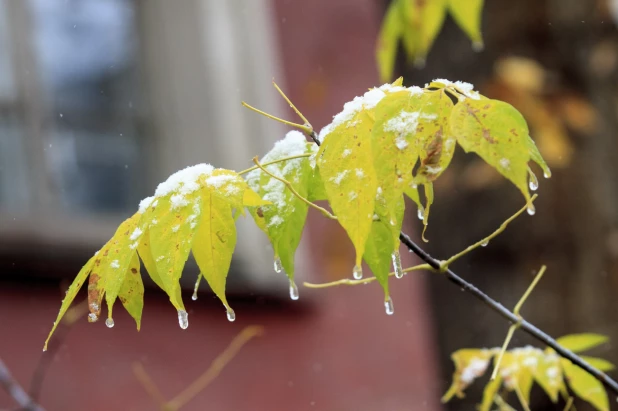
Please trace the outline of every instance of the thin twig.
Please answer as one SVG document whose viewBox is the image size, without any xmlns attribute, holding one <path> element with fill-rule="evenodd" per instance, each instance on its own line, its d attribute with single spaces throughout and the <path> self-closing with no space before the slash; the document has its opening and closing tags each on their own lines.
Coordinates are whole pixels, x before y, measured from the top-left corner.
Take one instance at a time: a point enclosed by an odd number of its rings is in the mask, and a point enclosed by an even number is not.
<svg viewBox="0 0 618 411">
<path fill-rule="evenodd" d="M 146 371 L 143 366 L 140 362 L 134 362 L 133 365 L 133 372 L 136 378 L 142 385 L 145 390 L 149 395 L 157 404 L 162 411 L 166 408 L 166 401 L 163 395 L 156 384 L 149 375 Z"/>
<path fill-rule="evenodd" d="M 267 113 L 254 107 L 243 101 L 241 104 L 245 107 L 250 109 L 266 117 L 271 119 L 293 127 L 300 129 L 308 134 L 311 133 L 312 129 L 310 126 L 294 123 L 280 118 Z"/>
<path fill-rule="evenodd" d="M 304 282 L 303 284 L 305 287 L 318 289 L 321 288 L 327 288 L 336 286 L 341 285 L 350 285 L 350 286 L 362 284 L 368 284 L 378 279 L 375 277 L 370 277 L 358 280 L 348 279 L 343 279 L 331 282 L 325 283 L 317 283 L 319 284 Z M 432 268 L 427 264 L 416 265 L 418 266 L 409 267 L 401 271 L 404 273 L 421 270 L 427 270 Z M 395 276 L 395 272 L 392 272 L 387 275 L 391 276 Z"/>
<path fill-rule="evenodd" d="M 305 125 L 309 129 L 313 130 L 311 125 L 304 115 L 300 112 L 285 94 L 273 80 L 273 85 L 279 93 L 286 101 L 295 112 L 303 121 Z"/>
<path fill-rule="evenodd" d="M 44 409 L 33 400 L 13 377 L 8 369 L 2 360 L 0 360 L 0 384 L 19 406 L 23 411 L 44 411 Z"/>
<path fill-rule="evenodd" d="M 269 162 L 263 163 L 262 164 L 263 167 L 274 164 L 290 160 L 309 157 L 313 155 L 313 153 L 306 153 L 302 154 L 285 157 L 275 160 Z M 254 166 L 247 169 L 238 172 L 239 175 L 242 175 L 258 169 L 260 168 L 258 166 Z"/>
<path fill-rule="evenodd" d="M 290 182 L 268 171 L 263 165 L 259 163 L 257 156 L 253 158 L 253 162 L 265 173 L 275 179 L 281 182 L 298 198 L 309 206 L 314 208 L 322 213 L 326 217 L 332 219 L 337 220 L 337 217 L 332 214 L 325 209 L 311 202 L 298 193 Z"/>
<path fill-rule="evenodd" d="M 170 409 L 177 410 L 193 399 L 198 394 L 210 384 L 220 373 L 225 367 L 237 354 L 242 347 L 250 340 L 255 337 L 263 334 L 263 327 L 259 326 L 248 326 L 233 339 L 227 348 L 214 360 L 209 368 L 189 386 L 167 403 Z"/>
</svg>

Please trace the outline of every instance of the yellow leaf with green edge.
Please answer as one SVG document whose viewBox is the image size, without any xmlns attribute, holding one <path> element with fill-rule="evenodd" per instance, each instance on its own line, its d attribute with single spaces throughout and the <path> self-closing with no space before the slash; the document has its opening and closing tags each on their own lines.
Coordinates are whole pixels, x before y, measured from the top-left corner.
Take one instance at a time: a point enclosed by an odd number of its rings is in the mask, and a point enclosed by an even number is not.
<svg viewBox="0 0 618 411">
<path fill-rule="evenodd" d="M 583 333 L 581 334 L 576 334 L 568 335 L 561 337 L 557 339 L 558 344 L 576 353 L 584 351 L 591 349 L 608 341 L 608 337 L 603 335 L 591 333 Z"/>
<path fill-rule="evenodd" d="M 226 280 L 236 242 L 236 228 L 230 204 L 218 196 L 214 195 L 211 191 L 205 190 L 201 197 L 201 220 L 194 238 L 192 249 L 193 255 L 201 272 L 213 291 L 228 309 L 231 309 L 226 299 L 225 292 Z"/>
<path fill-rule="evenodd" d="M 96 256 L 93 256 L 81 269 L 67 291 L 65 297 L 62 302 L 60 310 L 56 320 L 44 344 L 43 352 L 47 350 L 47 347 L 52 335 L 73 301 L 92 270 Z"/>
<path fill-rule="evenodd" d="M 134 253 L 123 282 L 118 294 L 118 297 L 126 310 L 136 322 L 138 332 L 140 328 L 143 305 L 144 288 L 140 272 L 140 264 L 138 254 Z"/>
<path fill-rule="evenodd" d="M 446 0 L 419 1 L 415 0 L 400 0 L 403 16 L 403 22 L 404 28 L 403 35 L 404 45 L 409 56 L 413 58 L 417 64 L 422 65 L 433 43 L 443 24 L 446 13 Z"/>
<path fill-rule="evenodd" d="M 243 207 L 257 207 L 269 204 L 269 202 L 264 200 L 255 192 L 249 188 L 244 191 L 243 198 Z"/>
<path fill-rule="evenodd" d="M 307 215 L 308 205 L 291 191 L 283 182 L 258 169 L 251 172 L 246 176 L 249 186 L 261 195 L 264 200 L 269 201 L 272 205 L 266 205 L 259 208 L 251 208 L 250 212 L 259 228 L 266 233 L 273 247 L 275 260 L 279 258 L 287 276 L 293 281 L 295 272 L 294 259 L 296 250 L 300 242 Z M 309 157 L 301 157 L 264 166 L 269 173 L 290 183 L 297 193 L 304 198 L 310 197 L 310 189 L 316 183 L 312 181 L 316 173 L 311 167 Z M 266 163 L 276 161 L 284 158 L 314 153 L 317 149 L 316 145 L 308 142 L 303 134 L 297 131 L 291 131 L 281 140 L 277 142 L 272 150 L 264 156 L 260 163 Z"/>
<path fill-rule="evenodd" d="M 482 11 L 484 0 L 447 0 L 448 9 L 453 18 L 458 25 L 472 41 L 476 49 L 479 49 L 483 47 L 483 43 L 481 31 L 481 23 Z"/>
<path fill-rule="evenodd" d="M 609 406 L 608 397 L 601 382 L 580 367 L 563 358 L 562 357 L 561 362 L 568 384 L 573 392 L 582 399 L 588 402 L 600 411 L 605 411 L 609 410 Z"/>
<path fill-rule="evenodd" d="M 494 401 L 495 396 L 497 395 L 502 382 L 501 378 L 498 375 L 495 379 L 491 380 L 487 383 L 483 392 L 482 402 L 479 406 L 479 411 L 490 411 Z"/>
<path fill-rule="evenodd" d="M 380 78 L 384 82 L 388 81 L 392 78 L 395 64 L 399 40 L 401 38 L 404 28 L 401 10 L 399 1 L 395 0 L 389 5 L 382 23 L 382 27 L 378 36 L 376 48 L 376 57 Z"/>
<path fill-rule="evenodd" d="M 559 358 L 556 353 L 549 349 L 544 351 L 542 355 L 539 356 L 537 364 L 533 372 L 533 376 L 535 380 L 547 394 L 554 403 L 558 402 L 558 398 L 561 388 L 565 387 L 563 377 L 562 369 L 559 362 Z"/>
<path fill-rule="evenodd" d="M 581 356 L 579 357 L 588 363 L 588 364 L 597 369 L 604 372 L 610 371 L 615 369 L 615 366 L 611 363 L 610 362 L 600 358 L 585 356 Z"/>
<path fill-rule="evenodd" d="M 153 257 L 150 244 L 150 231 L 148 227 L 141 237 L 137 250 L 138 254 L 142 261 L 150 277 L 155 283 L 158 287 L 167 292 L 165 285 L 162 280 L 158 272 L 156 267 L 156 263 Z"/>
<path fill-rule="evenodd" d="M 110 246 L 108 254 L 101 257 L 101 263 L 98 267 L 98 275 L 103 279 L 105 296 L 108 309 L 108 318 L 112 318 L 113 310 L 113 306 L 134 257 L 137 253 L 138 240 L 143 231 L 141 221 L 143 215 L 138 212 L 121 224 L 116 233 L 108 243 Z"/>
<path fill-rule="evenodd" d="M 451 135 L 448 125 L 451 113 L 454 106 L 450 98 L 444 90 L 424 93 L 419 110 L 415 138 L 420 165 L 413 180 L 414 184 L 423 184 L 433 182 L 446 170 L 453 156 L 456 144 L 455 137 Z"/>
<path fill-rule="evenodd" d="M 487 369 L 489 362 L 493 355 L 492 350 L 482 349 L 460 349 L 452 354 L 451 357 L 455 365 L 455 371 L 453 375 L 453 381 L 451 386 L 447 392 L 442 398 L 442 402 L 447 402 L 454 396 L 461 398 L 464 396 L 463 391 L 477 378 L 483 375 Z"/>
<path fill-rule="evenodd" d="M 372 222 L 372 230 L 365 246 L 365 250 L 363 258 L 382 287 L 385 295 L 385 299 L 389 299 L 389 288 L 388 284 L 391 260 L 391 255 L 395 247 L 391 230 L 387 221 L 379 220 Z"/>
<path fill-rule="evenodd" d="M 528 188 L 528 164 L 530 160 L 538 162 L 543 160 L 530 148 L 535 146 L 529 135 L 526 122 L 522 115 L 511 105 L 497 100 L 476 100 L 468 98 L 459 102 L 452 111 L 450 122 L 451 133 L 466 152 L 475 152 L 485 161 L 513 183 L 522 192 L 527 202 L 531 198 Z M 544 162 L 538 163 L 544 170 L 548 170 Z"/>
<path fill-rule="evenodd" d="M 346 231 L 356 250 L 356 266 L 360 267 L 365 247 L 371 228 L 374 213 L 377 182 L 373 162 L 371 143 L 371 133 L 374 121 L 373 110 L 361 106 L 360 110 L 354 112 L 344 121 L 340 124 L 334 123 L 331 130 L 324 132 L 323 142 L 317 154 L 317 162 L 324 184 L 329 203 L 337 217 L 339 222 Z"/>
<path fill-rule="evenodd" d="M 188 257 L 194 240 L 194 235 L 202 215 L 200 208 L 200 191 L 211 193 L 208 189 L 194 191 L 186 195 L 179 193 L 159 198 L 155 209 L 152 214 L 152 223 L 150 227 L 150 244 L 151 252 L 155 262 L 157 272 L 172 303 L 177 310 L 185 310 L 181 297 L 179 280 Z"/>
</svg>

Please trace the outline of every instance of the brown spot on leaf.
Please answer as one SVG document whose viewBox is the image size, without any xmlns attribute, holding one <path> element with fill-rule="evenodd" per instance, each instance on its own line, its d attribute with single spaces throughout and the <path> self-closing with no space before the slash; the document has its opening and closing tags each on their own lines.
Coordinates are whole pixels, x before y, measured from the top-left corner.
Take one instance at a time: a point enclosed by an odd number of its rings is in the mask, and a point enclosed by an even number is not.
<svg viewBox="0 0 618 411">
<path fill-rule="evenodd" d="M 483 138 L 486 140 L 491 144 L 495 144 L 496 142 L 496 140 L 491 136 L 490 131 L 489 129 L 484 128 L 482 132 Z"/>
<path fill-rule="evenodd" d="M 131 268 L 131 272 L 134 274 L 138 274 L 136 273 L 138 272 L 136 268 Z"/>
<path fill-rule="evenodd" d="M 256 214 L 261 218 L 265 217 L 264 216 L 264 215 L 263 211 L 261 207 L 258 207 L 256 211 Z"/>
</svg>

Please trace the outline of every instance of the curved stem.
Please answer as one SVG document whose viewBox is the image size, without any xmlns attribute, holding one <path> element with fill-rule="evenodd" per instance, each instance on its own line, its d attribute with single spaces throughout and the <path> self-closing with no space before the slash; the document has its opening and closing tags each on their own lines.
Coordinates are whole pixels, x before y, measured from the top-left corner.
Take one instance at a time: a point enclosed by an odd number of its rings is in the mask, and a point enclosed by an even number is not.
<svg viewBox="0 0 618 411">
<path fill-rule="evenodd" d="M 253 160 L 257 167 L 259 167 L 262 171 L 270 176 L 275 179 L 281 182 L 298 198 L 309 206 L 314 208 L 322 213 L 326 217 L 332 219 L 337 220 L 337 217 L 332 214 L 325 209 L 309 201 L 299 194 L 295 189 L 290 182 L 282 178 L 277 176 L 265 169 L 263 165 L 259 163 L 257 155 Z"/>
<path fill-rule="evenodd" d="M 300 129 L 305 133 L 309 134 L 313 131 L 311 126 L 303 125 L 291 122 L 272 115 L 265 112 L 254 107 L 243 101 L 241 104 L 245 107 L 250 109 L 266 117 L 284 124 Z"/>
<path fill-rule="evenodd" d="M 313 283 L 304 282 L 303 285 L 308 288 L 313 288 L 317 289 L 322 288 L 327 288 L 342 285 L 351 285 L 368 284 L 378 279 L 375 277 L 370 277 L 368 278 L 359 280 L 347 279 L 343 279 L 331 282 L 315 284 Z M 420 270 L 426 270 L 432 268 L 427 264 L 423 264 L 411 267 L 410 267 L 403 270 L 404 273 Z M 392 272 L 388 274 L 390 278 L 396 274 Z"/>
<path fill-rule="evenodd" d="M 260 164 L 264 167 L 274 164 L 290 160 L 309 157 L 313 155 L 312 153 L 303 153 L 305 154 L 301 154 L 292 156 L 284 157 L 279 159 L 264 163 Z M 258 169 L 261 167 L 255 166 L 246 169 L 239 172 L 237 174 L 242 175 Z"/>
</svg>

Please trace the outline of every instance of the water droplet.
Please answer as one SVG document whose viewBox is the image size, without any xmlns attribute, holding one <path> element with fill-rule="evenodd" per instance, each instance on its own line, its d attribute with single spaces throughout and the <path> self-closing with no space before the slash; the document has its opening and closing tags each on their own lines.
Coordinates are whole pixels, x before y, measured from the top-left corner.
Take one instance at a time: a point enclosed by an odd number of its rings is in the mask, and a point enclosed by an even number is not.
<svg viewBox="0 0 618 411">
<path fill-rule="evenodd" d="M 390 296 L 388 296 L 384 303 L 386 315 L 393 315 L 394 313 L 394 308 L 392 300 Z"/>
<path fill-rule="evenodd" d="M 293 280 L 290 280 L 289 289 L 289 294 L 291 299 L 294 300 L 298 300 L 299 298 L 299 293 L 298 288 L 296 284 Z"/>
<path fill-rule="evenodd" d="M 403 277 L 404 273 L 402 267 L 400 254 L 397 250 L 391 254 L 393 266 L 395 274 L 395 277 L 399 279 Z"/>
<path fill-rule="evenodd" d="M 484 241 L 480 244 L 482 247 L 486 247 L 489 243 L 489 241 L 487 240 L 485 241 Z"/>
<path fill-rule="evenodd" d="M 544 169 L 544 178 L 548 179 L 549 178 L 552 176 L 551 172 L 549 168 L 548 167 L 545 171 Z"/>
<path fill-rule="evenodd" d="M 230 308 L 227 308 L 227 317 L 228 321 L 232 322 L 235 321 L 236 317 L 234 310 Z"/>
<path fill-rule="evenodd" d="M 353 269 L 353 278 L 357 280 L 358 280 L 362 279 L 363 275 L 362 267 L 358 265 L 355 265 Z"/>
<path fill-rule="evenodd" d="M 281 273 L 282 271 L 283 270 L 281 261 L 279 257 L 277 257 L 274 261 L 274 271 L 277 273 Z"/>
<path fill-rule="evenodd" d="M 536 210 L 534 205 L 533 204 L 529 204 L 527 208 L 527 213 L 532 216 L 533 215 L 535 214 Z"/>
<path fill-rule="evenodd" d="M 98 321 L 98 316 L 96 314 L 92 313 L 91 312 L 88 316 L 88 321 L 92 323 Z"/>
<path fill-rule="evenodd" d="M 194 290 L 194 292 L 191 298 L 192 298 L 193 301 L 196 301 L 198 299 L 197 290 Z"/>
<path fill-rule="evenodd" d="M 481 41 L 474 41 L 472 44 L 472 48 L 475 52 L 479 52 L 484 50 L 484 43 Z"/>
<path fill-rule="evenodd" d="M 93 302 L 89 304 L 89 307 L 91 311 L 99 311 L 99 305 L 95 302 Z"/>
<path fill-rule="evenodd" d="M 419 207 L 417 211 L 417 216 L 419 220 L 424 220 L 424 209 L 421 207 Z"/>
<path fill-rule="evenodd" d="M 189 324 L 188 323 L 188 313 L 184 310 L 178 310 L 178 316 L 179 326 L 183 329 L 187 329 Z"/>
<path fill-rule="evenodd" d="M 194 286 L 194 291 L 192 297 L 191 297 L 193 301 L 196 301 L 198 299 L 198 295 L 197 295 L 199 287 L 202 278 L 202 274 L 201 271 L 198 275 L 196 282 Z"/>
<path fill-rule="evenodd" d="M 529 176 L 529 186 L 530 190 L 535 191 L 537 190 L 539 185 L 538 180 L 535 174 L 530 170 L 528 170 Z"/>
<path fill-rule="evenodd" d="M 107 318 L 105 322 L 105 325 L 109 328 L 113 328 L 115 324 L 114 325 L 114 320 L 111 318 Z"/>
</svg>

